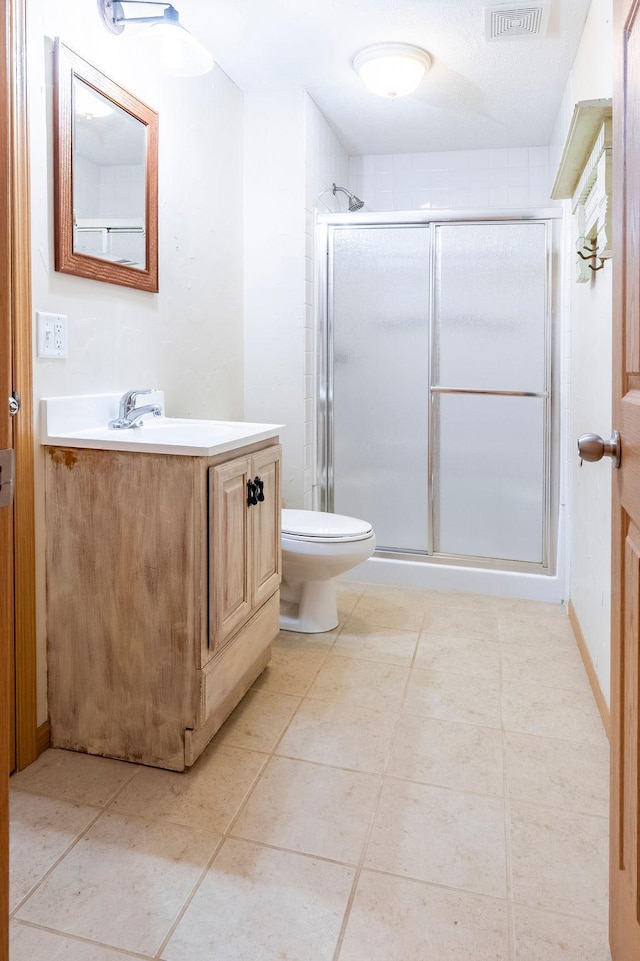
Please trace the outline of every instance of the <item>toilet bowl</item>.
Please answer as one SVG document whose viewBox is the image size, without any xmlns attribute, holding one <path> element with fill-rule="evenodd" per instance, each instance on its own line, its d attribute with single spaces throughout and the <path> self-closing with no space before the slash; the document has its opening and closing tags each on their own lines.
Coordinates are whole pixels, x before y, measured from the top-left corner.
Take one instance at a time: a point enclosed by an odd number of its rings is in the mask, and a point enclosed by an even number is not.
<svg viewBox="0 0 640 961">
<path fill-rule="evenodd" d="M 282 509 L 282 571 L 280 627 L 284 630 L 306 633 L 317 633 L 333 630 L 338 623 L 336 583 L 334 579 L 370 557 L 375 549 L 375 534 L 369 522 L 342 515 L 313 511 Z"/>
</svg>

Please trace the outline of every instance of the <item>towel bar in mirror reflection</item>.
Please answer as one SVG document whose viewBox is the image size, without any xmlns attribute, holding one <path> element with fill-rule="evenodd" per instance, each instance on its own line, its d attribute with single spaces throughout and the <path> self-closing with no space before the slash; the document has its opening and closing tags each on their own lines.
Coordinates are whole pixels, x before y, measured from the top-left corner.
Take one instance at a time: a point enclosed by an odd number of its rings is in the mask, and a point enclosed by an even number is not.
<svg viewBox="0 0 640 961">
<path fill-rule="evenodd" d="M 158 290 L 157 224 L 158 116 L 156 112 L 57 40 L 56 47 L 54 185 L 55 189 L 55 265 L 57 271 L 153 292 Z"/>
</svg>

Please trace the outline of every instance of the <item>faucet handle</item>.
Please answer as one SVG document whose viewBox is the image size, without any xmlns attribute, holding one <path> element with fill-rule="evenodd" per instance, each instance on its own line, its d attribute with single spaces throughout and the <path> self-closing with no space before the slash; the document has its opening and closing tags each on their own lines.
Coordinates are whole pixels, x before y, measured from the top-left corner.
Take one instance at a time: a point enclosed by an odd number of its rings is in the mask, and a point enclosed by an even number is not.
<svg viewBox="0 0 640 961">
<path fill-rule="evenodd" d="M 152 388 L 137 389 L 133 389 L 126 392 L 123 395 L 120 402 L 120 416 L 123 417 L 130 413 L 136 407 L 136 400 L 139 395 L 151 393 L 157 390 L 157 388 L 150 387 Z"/>
</svg>

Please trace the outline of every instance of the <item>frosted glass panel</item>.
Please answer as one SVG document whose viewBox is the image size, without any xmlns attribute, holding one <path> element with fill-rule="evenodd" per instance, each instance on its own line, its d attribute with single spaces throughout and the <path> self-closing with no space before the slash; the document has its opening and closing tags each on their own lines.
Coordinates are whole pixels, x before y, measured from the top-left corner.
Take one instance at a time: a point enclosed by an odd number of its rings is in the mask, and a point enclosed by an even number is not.
<svg viewBox="0 0 640 961">
<path fill-rule="evenodd" d="M 543 559 L 544 479 L 544 400 L 540 398 L 500 397 L 485 395 L 442 395 L 435 400 L 435 518 L 435 550 L 440 552 L 541 563 Z"/>
<path fill-rule="evenodd" d="M 428 543 L 428 394 L 429 228 L 422 227 L 337 228 L 334 233 L 334 261 L 332 317 L 334 361 L 333 404 L 334 444 L 334 511 L 359 517 L 373 523 L 379 547 L 426 552 Z"/>
<path fill-rule="evenodd" d="M 444 224 L 436 228 L 434 346 L 434 385 L 538 392 L 545 391 L 546 241 L 545 225 L 540 223 Z"/>
</svg>

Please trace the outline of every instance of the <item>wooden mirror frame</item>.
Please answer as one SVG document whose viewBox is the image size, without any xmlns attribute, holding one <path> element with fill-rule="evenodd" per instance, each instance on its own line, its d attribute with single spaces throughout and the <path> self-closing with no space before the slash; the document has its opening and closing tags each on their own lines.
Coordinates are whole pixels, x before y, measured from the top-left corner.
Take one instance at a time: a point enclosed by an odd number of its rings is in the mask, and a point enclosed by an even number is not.
<svg viewBox="0 0 640 961">
<path fill-rule="evenodd" d="M 158 292 L 158 115 L 155 111 L 76 54 L 56 39 L 55 49 L 54 140 L 54 214 L 55 236 L 55 270 L 65 273 L 152 292 Z M 73 154 L 73 83 L 76 77 L 146 126 L 146 159 L 145 240 L 146 257 L 144 270 L 84 254 L 74 252 Z"/>
</svg>

